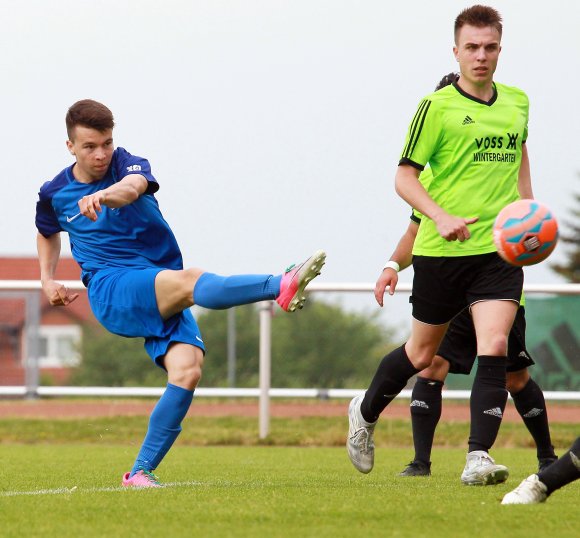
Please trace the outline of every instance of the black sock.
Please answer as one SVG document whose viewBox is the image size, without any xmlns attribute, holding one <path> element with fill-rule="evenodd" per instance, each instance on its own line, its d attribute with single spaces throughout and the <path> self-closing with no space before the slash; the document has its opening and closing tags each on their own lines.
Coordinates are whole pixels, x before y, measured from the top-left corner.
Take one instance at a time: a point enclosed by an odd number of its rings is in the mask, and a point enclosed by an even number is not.
<svg viewBox="0 0 580 538">
<path fill-rule="evenodd" d="M 536 443 L 538 459 L 551 458 L 555 457 L 554 448 L 552 445 L 544 396 L 542 391 L 535 381 L 530 378 L 528 382 L 522 390 L 512 396 L 516 408 Z"/>
<path fill-rule="evenodd" d="M 399 393 L 406 385 L 409 379 L 419 371 L 410 362 L 403 345 L 386 355 L 381 362 L 361 403 L 361 413 L 363 418 L 368 422 L 375 422 L 385 408 Z"/>
<path fill-rule="evenodd" d="M 497 436 L 507 401 L 506 378 L 506 367 L 507 357 L 485 356 L 479 356 L 477 372 L 473 384 L 470 402 L 471 422 L 469 445 L 469 451 L 480 450 L 489 451 Z"/>
<path fill-rule="evenodd" d="M 442 382 L 421 377 L 417 377 L 416 383 L 412 392 L 412 400 L 410 406 L 415 454 L 414 459 L 429 464 L 435 431 L 437 425 L 441 417 L 442 403 Z"/>
<path fill-rule="evenodd" d="M 543 471 L 538 474 L 540 481 L 546 485 L 548 490 L 548 495 L 567 484 L 580 478 L 580 437 L 578 437 L 573 444 L 569 451 Z"/>
</svg>

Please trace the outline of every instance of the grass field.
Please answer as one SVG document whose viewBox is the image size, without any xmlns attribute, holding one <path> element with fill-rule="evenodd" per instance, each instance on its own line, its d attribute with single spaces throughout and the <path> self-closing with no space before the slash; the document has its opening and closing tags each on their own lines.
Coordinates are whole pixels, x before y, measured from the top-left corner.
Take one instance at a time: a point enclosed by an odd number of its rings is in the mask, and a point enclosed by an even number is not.
<svg viewBox="0 0 580 538">
<path fill-rule="evenodd" d="M 38 420 L 4 419 L 0 421 L 0 523 L 0 537 L 180 536 L 340 537 L 356 535 L 430 538 L 463 536 L 498 537 L 578 537 L 580 527 L 579 482 L 555 493 L 546 504 L 535 506 L 500 506 L 500 499 L 536 468 L 535 451 L 526 447 L 530 440 L 522 425 L 503 424 L 494 457 L 510 467 L 511 476 L 506 485 L 483 488 L 461 486 L 459 478 L 465 459 L 464 441 L 469 427 L 463 423 L 441 424 L 433 457 L 433 477 L 406 479 L 396 475 L 412 457 L 408 421 L 384 420 L 377 431 L 377 465 L 370 475 L 361 475 L 352 468 L 343 445 L 346 420 L 337 418 L 273 419 L 271 439 L 258 443 L 255 419 L 231 418 L 207 419 L 187 419 L 182 436 L 158 470 L 161 480 L 169 486 L 160 490 L 124 490 L 119 486 L 121 474 L 130 468 L 146 426 L 147 417 L 120 417 L 90 420 Z M 577 434 L 577 425 L 556 424 L 553 433 L 559 445 L 567 446 Z"/>
</svg>

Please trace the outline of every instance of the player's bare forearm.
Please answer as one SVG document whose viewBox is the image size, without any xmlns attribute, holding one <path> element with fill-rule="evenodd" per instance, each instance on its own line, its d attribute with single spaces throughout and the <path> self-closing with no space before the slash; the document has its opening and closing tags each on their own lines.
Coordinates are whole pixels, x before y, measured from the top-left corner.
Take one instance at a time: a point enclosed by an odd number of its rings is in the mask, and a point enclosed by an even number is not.
<svg viewBox="0 0 580 538">
<path fill-rule="evenodd" d="M 445 213 L 441 207 L 431 198 L 419 180 L 419 170 L 409 165 L 398 166 L 395 178 L 395 186 L 397 194 L 407 202 L 412 207 L 419 211 L 424 215 L 435 221 L 438 216 Z"/>
<path fill-rule="evenodd" d="M 122 180 L 107 188 L 82 198 L 78 203 L 81 214 L 93 221 L 97 220 L 98 216 L 102 211 L 102 205 L 112 208 L 119 208 L 132 203 L 138 199 L 147 189 L 147 181 L 144 176 L 137 174 L 132 174 L 123 178 Z"/>
<path fill-rule="evenodd" d="M 395 179 L 397 193 L 413 207 L 432 220 L 435 224 L 438 232 L 442 237 L 448 241 L 453 241 L 457 240 L 462 242 L 470 238 L 470 232 L 467 226 L 477 221 L 479 217 L 471 217 L 467 218 L 448 214 L 445 210 L 438 205 L 429 195 L 421 183 L 418 178 L 419 171 L 409 165 L 399 165 Z"/>
<path fill-rule="evenodd" d="M 522 199 L 534 199 L 531 178 L 531 173 L 528 153 L 526 144 L 522 144 L 522 157 L 518 177 L 518 190 L 519 194 Z"/>
<path fill-rule="evenodd" d="M 113 208 L 122 207 L 131 203 L 138 199 L 147 189 L 147 181 L 144 176 L 137 174 L 133 174 L 126 176 L 119 182 L 109 187 L 102 192 L 106 195 L 102 203 L 107 206 Z"/>
<path fill-rule="evenodd" d="M 52 279 L 59 261 L 61 246 L 60 234 L 59 233 L 46 237 L 39 233 L 37 235 L 37 249 L 40 268 L 41 278 L 42 282 Z"/>
<path fill-rule="evenodd" d="M 419 226 L 415 221 L 411 221 L 407 229 L 399 241 L 395 249 L 390 258 L 392 260 L 398 263 L 401 271 L 402 270 L 410 266 L 412 262 L 412 252 L 415 239 L 418 231 Z"/>
<path fill-rule="evenodd" d="M 399 266 L 399 270 L 403 270 L 412 264 L 412 251 L 414 242 L 418 229 L 418 223 L 411 221 L 407 229 L 399 241 L 389 260 L 396 262 Z M 388 288 L 389 295 L 393 295 L 395 291 L 398 281 L 398 273 L 394 268 L 385 267 L 376 282 L 374 295 L 378 303 L 382 308 L 384 295 Z"/>
<path fill-rule="evenodd" d="M 42 288 L 51 305 L 56 306 L 65 306 L 71 303 L 78 297 L 78 293 L 70 293 L 66 287 L 53 279 L 59 261 L 61 246 L 60 234 L 59 233 L 46 237 L 39 233 L 37 236 L 37 248 L 40 267 Z"/>
</svg>

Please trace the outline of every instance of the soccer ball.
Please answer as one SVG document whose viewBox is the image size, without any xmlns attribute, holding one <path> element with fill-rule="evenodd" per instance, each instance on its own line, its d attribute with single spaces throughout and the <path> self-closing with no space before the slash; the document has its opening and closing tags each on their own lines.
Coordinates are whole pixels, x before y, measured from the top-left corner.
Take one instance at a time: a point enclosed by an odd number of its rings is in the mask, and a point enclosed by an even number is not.
<svg viewBox="0 0 580 538">
<path fill-rule="evenodd" d="M 551 211 L 543 204 L 535 200 L 523 199 L 510 204 L 500 211 L 493 226 L 493 239 L 499 255 L 510 264 L 517 266 L 524 266 L 537 264 L 547 258 L 555 248 L 558 238 L 558 224 Z"/>
</svg>

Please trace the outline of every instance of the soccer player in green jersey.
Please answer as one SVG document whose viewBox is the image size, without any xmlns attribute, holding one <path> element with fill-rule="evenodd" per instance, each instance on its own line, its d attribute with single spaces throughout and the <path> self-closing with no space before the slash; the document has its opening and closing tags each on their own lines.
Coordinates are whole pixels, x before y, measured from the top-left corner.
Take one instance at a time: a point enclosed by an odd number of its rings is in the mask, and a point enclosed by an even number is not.
<svg viewBox="0 0 580 538">
<path fill-rule="evenodd" d="M 476 358 L 476 337 L 469 309 L 466 308 L 453 319 L 431 365 L 418 374 L 412 391 L 410 408 L 415 452 L 414 458 L 399 475 L 404 476 L 427 476 L 431 474 L 430 458 L 435 431 L 441 416 L 442 404 L 442 388 L 448 373 L 469 375 Z M 525 339 L 526 326 L 524 301 L 523 297 L 509 336 L 507 363 L 507 388 L 514 401 L 515 407 L 536 443 L 539 471 L 543 470 L 557 459 L 552 445 L 545 399 L 542 390 L 530 375 L 528 369 L 534 362 L 527 351 Z M 418 212 L 413 211 L 409 225 L 376 282 L 375 297 L 381 308 L 386 290 L 392 295 L 398 283 L 398 272 L 412 264 L 412 249 L 422 218 Z M 453 71 L 442 78 L 434 90 L 439 90 L 455 82 L 459 75 Z M 432 178 L 431 168 L 426 168 L 420 175 L 421 183 L 428 188 Z M 475 415 L 472 420 L 480 420 L 480 415 Z"/>
<path fill-rule="evenodd" d="M 348 454 L 355 468 L 364 473 L 370 472 L 374 464 L 373 432 L 380 414 L 405 386 L 411 377 L 430 365 L 453 317 L 466 307 L 470 307 L 477 339 L 478 366 L 470 403 L 472 417 L 479 414 L 480 420 L 472 420 L 466 465 L 460 480 L 467 485 L 485 485 L 505 482 L 509 469 L 495 463 L 488 452 L 496 438 L 507 400 L 506 371 L 508 336 L 514 321 L 523 287 L 523 270 L 505 263 L 497 254 L 492 237 L 492 222 L 503 207 L 520 198 L 533 198 L 527 152 L 528 98 L 521 90 L 494 82 L 493 77 L 501 50 L 502 23 L 499 13 L 492 8 L 478 5 L 463 10 L 456 19 L 454 55 L 459 63 L 460 76 L 457 81 L 423 99 L 410 125 L 395 180 L 397 194 L 424 215 L 413 249 L 412 328 L 408 341 L 383 358 L 364 396 L 354 397 L 349 406 Z M 428 163 L 433 173 L 433 178 L 426 191 L 418 176 Z"/>
</svg>

